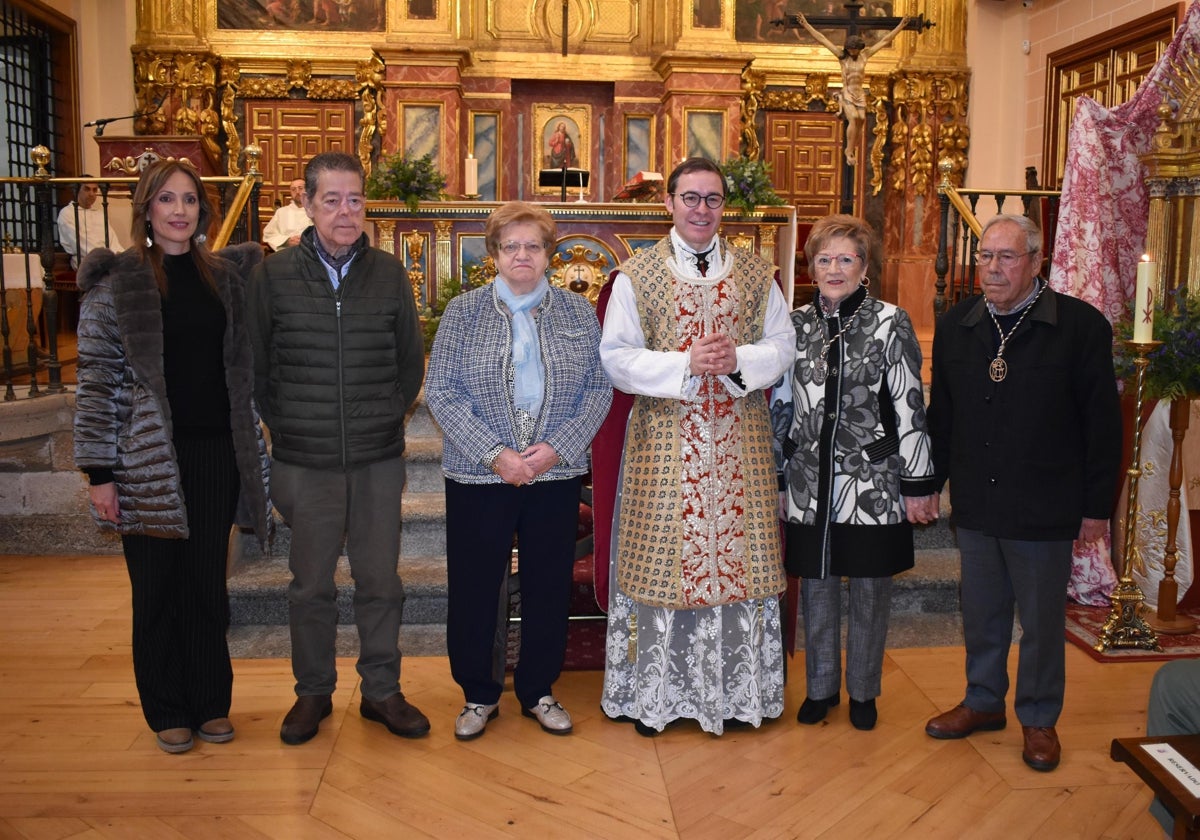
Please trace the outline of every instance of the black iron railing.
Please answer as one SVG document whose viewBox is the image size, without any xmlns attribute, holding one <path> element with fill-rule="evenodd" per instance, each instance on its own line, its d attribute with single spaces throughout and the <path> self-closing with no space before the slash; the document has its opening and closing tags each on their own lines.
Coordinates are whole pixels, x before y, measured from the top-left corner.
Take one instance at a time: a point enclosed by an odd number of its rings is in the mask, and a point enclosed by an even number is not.
<svg viewBox="0 0 1200 840">
<path fill-rule="evenodd" d="M 58 244 L 55 208 L 61 196 L 75 196 L 81 184 L 98 185 L 106 242 L 111 210 L 128 219 L 130 198 L 138 179 L 131 177 L 97 178 L 56 178 L 45 167 L 51 154 L 43 147 L 36 147 L 31 154 L 39 169 L 33 178 L 0 178 L 0 227 L 4 260 L 0 261 L 0 340 L 5 388 L 4 401 L 14 401 L 27 380 L 29 398 L 64 391 L 59 350 L 60 294 L 70 294 L 74 300 L 75 278 L 70 257 Z M 213 192 L 218 215 L 224 221 L 210 243 L 214 250 L 231 243 L 261 240 L 257 208 L 261 179 L 256 168 L 244 177 L 206 177 L 201 179 Z"/>
<path fill-rule="evenodd" d="M 939 186 L 940 204 L 940 219 L 938 249 L 935 261 L 935 297 L 933 303 L 935 315 L 939 316 L 958 301 L 977 292 L 975 255 L 982 226 L 980 216 L 987 218 L 997 213 L 1020 213 L 1036 220 L 1043 231 L 1043 277 L 1047 272 L 1053 256 L 1053 238 L 1057 220 L 1060 192 L 1035 189 L 962 189 L 954 187 L 949 181 L 949 167 L 942 166 L 942 182 Z M 1031 180 L 1031 173 L 1027 172 L 1027 181 Z"/>
</svg>

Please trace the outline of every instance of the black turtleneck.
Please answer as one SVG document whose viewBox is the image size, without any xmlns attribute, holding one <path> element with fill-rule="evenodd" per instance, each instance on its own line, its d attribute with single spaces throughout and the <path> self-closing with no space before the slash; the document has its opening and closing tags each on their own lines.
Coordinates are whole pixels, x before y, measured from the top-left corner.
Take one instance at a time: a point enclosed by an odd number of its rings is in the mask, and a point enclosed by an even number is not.
<svg viewBox="0 0 1200 840">
<path fill-rule="evenodd" d="M 175 436 L 205 437 L 230 432 L 230 407 L 223 355 L 226 318 L 224 307 L 216 294 L 203 280 L 191 254 L 162 256 L 168 291 L 162 302 L 165 380 Z"/>
</svg>

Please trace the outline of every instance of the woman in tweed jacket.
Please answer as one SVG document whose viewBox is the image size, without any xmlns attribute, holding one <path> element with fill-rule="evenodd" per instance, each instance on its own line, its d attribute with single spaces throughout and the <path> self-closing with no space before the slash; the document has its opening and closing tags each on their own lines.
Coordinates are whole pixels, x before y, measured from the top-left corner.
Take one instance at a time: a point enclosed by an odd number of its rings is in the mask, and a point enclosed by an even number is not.
<svg viewBox="0 0 1200 840">
<path fill-rule="evenodd" d="M 513 687 L 524 713 L 554 735 L 571 732 L 571 718 L 551 694 L 565 654 L 568 604 L 582 476 L 588 471 L 589 446 L 610 405 L 612 391 L 598 359 L 599 327 L 594 310 L 582 296 L 549 285 L 546 274 L 557 235 L 555 222 L 545 209 L 523 202 L 509 202 L 492 213 L 485 228 L 486 245 L 499 273 L 494 282 L 454 298 L 443 313 L 429 362 L 425 386 L 426 401 L 444 433 L 443 471 L 446 479 L 448 594 L 447 643 L 453 677 L 462 688 L 466 702 L 456 722 L 456 737 L 463 740 L 481 736 L 488 721 L 496 716 L 503 683 L 493 674 L 493 649 L 501 588 L 516 533 L 522 585 L 522 634 Z"/>
<path fill-rule="evenodd" d="M 928 522 L 937 517 L 937 499 L 925 420 L 920 348 L 906 312 L 867 294 L 867 268 L 877 264 L 877 237 L 868 223 L 849 215 L 834 215 L 816 222 L 804 248 L 818 291 L 813 303 L 791 313 L 797 336 L 797 355 L 789 385 L 775 390 L 771 413 L 784 458 L 786 539 L 785 565 L 790 575 L 801 576 L 806 656 L 807 696 L 798 713 L 798 722 L 814 725 L 839 703 L 841 678 L 841 578 L 849 577 L 846 685 L 850 700 L 850 722 L 858 729 L 873 729 L 890 608 L 892 576 L 914 566 L 911 522 Z"/>
</svg>

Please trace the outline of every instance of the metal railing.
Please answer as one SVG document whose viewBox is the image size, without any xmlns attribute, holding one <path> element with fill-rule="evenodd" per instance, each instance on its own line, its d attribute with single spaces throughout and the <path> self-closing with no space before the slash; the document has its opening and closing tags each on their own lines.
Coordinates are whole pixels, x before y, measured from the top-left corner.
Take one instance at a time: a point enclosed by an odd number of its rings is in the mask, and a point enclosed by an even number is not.
<svg viewBox="0 0 1200 840">
<path fill-rule="evenodd" d="M 58 178 L 45 169 L 50 153 L 38 146 L 30 153 L 39 169 L 33 178 L 0 178 L 0 236 L 3 240 L 4 259 L 0 263 L 0 340 L 5 388 L 4 401 L 17 399 L 17 383 L 28 378 L 28 397 L 65 391 L 59 354 L 60 293 L 75 293 L 75 277 L 67 254 L 58 245 L 55 200 L 58 195 L 76 194 L 81 184 L 98 185 L 106 239 L 112 209 L 131 214 L 128 204 L 138 180 L 133 177 L 93 178 Z M 215 210 L 222 223 L 218 233 L 208 241 L 214 251 L 232 243 L 261 240 L 257 207 L 262 176 L 255 170 L 242 177 L 202 177 L 202 182 L 216 193 Z M 18 277 L 8 276 L 19 265 Z M 39 383 L 39 374 L 45 376 L 45 384 Z"/>
<path fill-rule="evenodd" d="M 977 268 L 975 254 L 982 226 L 978 216 L 983 209 L 993 210 L 988 216 L 1001 212 L 1020 213 L 1037 221 L 1043 232 L 1043 277 L 1053 257 L 1053 236 L 1057 222 L 1060 192 L 1036 189 L 962 189 L 954 187 L 949 181 L 949 167 L 942 165 L 942 181 L 939 186 L 940 212 L 938 248 L 935 263 L 935 297 L 933 303 L 935 316 L 939 316 L 957 302 L 976 293 Z"/>
</svg>

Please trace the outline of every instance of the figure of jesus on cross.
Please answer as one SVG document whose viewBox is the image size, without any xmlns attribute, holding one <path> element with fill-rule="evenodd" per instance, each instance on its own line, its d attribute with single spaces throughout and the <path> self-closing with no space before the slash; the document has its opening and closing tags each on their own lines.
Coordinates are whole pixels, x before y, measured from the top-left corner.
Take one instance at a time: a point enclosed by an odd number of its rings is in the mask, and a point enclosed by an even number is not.
<svg viewBox="0 0 1200 840">
<path fill-rule="evenodd" d="M 814 17 L 811 21 L 802 14 L 789 14 L 771 21 L 772 26 L 787 28 L 803 27 L 814 39 L 837 57 L 842 71 L 841 111 L 847 122 L 845 150 L 846 163 L 852 167 L 857 165 L 858 150 L 867 115 L 866 93 L 864 89 L 866 62 L 880 50 L 889 45 L 902 30 L 909 29 L 919 33 L 934 24 L 921 15 L 898 18 L 860 18 L 863 3 L 856 0 L 844 3 L 848 17 Z M 816 26 L 847 28 L 844 48 L 839 48 L 818 30 Z M 882 29 L 890 26 L 895 26 L 868 48 L 857 29 Z"/>
<path fill-rule="evenodd" d="M 866 65 L 869 58 L 888 45 L 907 25 L 910 17 L 903 17 L 898 25 L 867 48 L 863 38 L 856 34 L 847 34 L 844 48 L 840 49 L 807 21 L 803 14 L 797 14 L 798 20 L 816 41 L 838 57 L 842 73 L 842 89 L 840 95 L 841 112 L 847 121 L 845 156 L 848 165 L 856 167 L 859 143 L 866 117 L 866 99 L 863 85 Z"/>
</svg>

